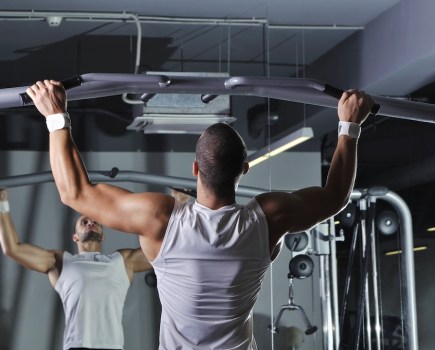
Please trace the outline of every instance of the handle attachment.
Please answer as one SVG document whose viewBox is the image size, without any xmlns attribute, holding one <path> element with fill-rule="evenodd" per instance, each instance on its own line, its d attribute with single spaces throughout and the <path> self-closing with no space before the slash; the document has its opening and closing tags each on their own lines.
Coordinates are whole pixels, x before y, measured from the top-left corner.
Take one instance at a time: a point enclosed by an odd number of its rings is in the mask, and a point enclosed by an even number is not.
<svg viewBox="0 0 435 350">
<path fill-rule="evenodd" d="M 340 99 L 344 91 L 344 90 L 338 88 L 330 85 L 329 84 L 325 84 L 324 90 L 323 92 L 328 95 L 334 97 L 338 99 Z M 375 103 L 372 107 L 370 111 L 370 113 L 376 116 L 378 113 L 380 109 L 380 104 Z"/>
<path fill-rule="evenodd" d="M 67 90 L 81 85 L 82 83 L 82 79 L 81 77 L 77 75 L 66 79 L 61 81 L 62 84 L 65 90 Z M 33 102 L 29 95 L 25 92 L 19 94 L 21 99 L 21 101 L 23 106 L 29 104 Z"/>
</svg>

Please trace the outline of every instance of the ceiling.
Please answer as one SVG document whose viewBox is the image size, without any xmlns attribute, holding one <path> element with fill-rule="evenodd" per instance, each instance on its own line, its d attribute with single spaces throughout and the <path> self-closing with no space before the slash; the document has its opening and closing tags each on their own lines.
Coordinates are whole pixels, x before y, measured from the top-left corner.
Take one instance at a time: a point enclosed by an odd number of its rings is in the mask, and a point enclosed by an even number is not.
<svg viewBox="0 0 435 350">
<path fill-rule="evenodd" d="M 147 71 L 182 72 L 224 72 L 233 75 L 313 78 L 344 89 L 354 87 L 363 89 L 372 94 L 432 103 L 434 99 L 435 61 L 435 2 L 426 0 L 235 0 L 205 1 L 154 0 L 56 1 L 55 8 L 52 1 L 4 1 L 0 2 L 0 75 L 0 88 L 23 86 L 48 77 L 60 80 L 76 74 L 103 72 L 140 73 Z M 435 225 L 431 214 L 434 209 L 435 157 L 432 145 L 435 128 L 433 124 L 388 118 L 378 116 L 367 121 L 360 141 L 358 187 L 385 185 L 403 196 L 412 210 L 416 234 L 424 234 L 425 225 Z M 125 128 L 134 113 L 134 107 L 124 104 L 118 97 L 70 103 L 70 108 L 78 112 L 74 123 L 98 130 L 98 135 L 76 135 L 81 150 L 193 150 L 194 138 L 180 140 L 180 136 L 151 136 L 144 139 L 142 135 L 127 133 Z M 268 108 L 280 118 L 270 123 L 272 137 L 306 124 L 314 129 L 315 139 L 298 150 L 321 149 L 326 172 L 336 140 L 336 110 L 285 102 L 271 101 Z M 33 127 L 39 120 L 31 107 L 1 111 L 0 143 L 3 149 L 47 149 L 46 138 L 28 137 L 30 131 L 23 126 L 23 121 Z M 245 138 L 249 149 L 254 150 L 263 146 L 267 139 L 265 129 L 256 137 L 249 133 L 249 113 L 262 114 L 266 105 L 264 99 L 237 98 L 233 103 L 233 113 L 238 119 L 235 126 Z M 135 21 L 139 21 L 142 32 L 139 63 L 136 55 L 138 28 Z M 58 25 L 48 26 L 47 19 L 58 21 Z M 268 123 L 266 118 L 262 124 L 266 128 Z"/>
</svg>

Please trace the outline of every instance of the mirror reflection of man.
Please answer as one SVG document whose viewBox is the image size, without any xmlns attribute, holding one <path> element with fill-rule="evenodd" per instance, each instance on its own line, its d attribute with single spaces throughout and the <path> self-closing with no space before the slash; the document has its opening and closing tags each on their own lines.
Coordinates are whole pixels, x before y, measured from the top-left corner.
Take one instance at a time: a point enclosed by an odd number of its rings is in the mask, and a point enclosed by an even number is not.
<svg viewBox="0 0 435 350">
<path fill-rule="evenodd" d="M 76 221 L 72 238 L 77 245 L 78 254 L 72 254 L 63 250 L 49 250 L 30 244 L 20 242 L 12 219 L 6 189 L 0 189 L 0 243 L 5 255 L 11 258 L 28 269 L 47 274 L 50 282 L 62 300 L 65 316 L 64 350 L 83 349 L 123 349 L 124 339 L 122 324 L 122 312 L 128 289 L 133 278 L 133 273 L 151 270 L 151 266 L 140 248 L 134 249 L 120 249 L 110 254 L 101 253 L 102 243 L 104 236 L 102 225 L 94 220 L 82 215 Z"/>
</svg>

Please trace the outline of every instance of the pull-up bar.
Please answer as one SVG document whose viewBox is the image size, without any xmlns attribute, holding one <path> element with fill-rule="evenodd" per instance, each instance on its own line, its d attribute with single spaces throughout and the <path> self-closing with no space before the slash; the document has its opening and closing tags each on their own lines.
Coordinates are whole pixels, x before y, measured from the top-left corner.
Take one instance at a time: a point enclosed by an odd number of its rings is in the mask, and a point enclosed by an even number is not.
<svg viewBox="0 0 435 350">
<path fill-rule="evenodd" d="M 286 78 L 244 77 L 171 76 L 167 75 L 108 73 L 88 73 L 62 81 L 68 90 L 68 100 L 75 100 L 104 97 L 125 94 L 187 94 L 255 96 L 315 105 L 332 108 L 337 108 L 337 100 L 341 95 L 343 90 L 313 79 Z M 435 105 L 371 95 L 376 104 L 372 109 L 371 113 L 391 117 L 426 122 L 435 123 Z M 25 92 L 27 87 L 0 89 L 0 108 L 19 107 L 31 103 L 30 99 Z"/>
</svg>

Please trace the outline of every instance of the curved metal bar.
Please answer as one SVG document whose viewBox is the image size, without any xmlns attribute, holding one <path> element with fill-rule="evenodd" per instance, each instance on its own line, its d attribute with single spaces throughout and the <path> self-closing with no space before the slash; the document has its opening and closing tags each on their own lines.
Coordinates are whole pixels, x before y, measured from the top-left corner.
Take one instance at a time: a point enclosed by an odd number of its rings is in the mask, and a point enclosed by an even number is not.
<svg viewBox="0 0 435 350">
<path fill-rule="evenodd" d="M 161 88 L 166 87 L 170 84 L 171 80 L 167 75 L 151 74 L 136 75 L 132 74 L 114 73 L 90 73 L 81 75 L 82 81 L 84 83 L 96 81 L 102 82 L 113 83 L 122 83 L 127 82 L 130 84 L 138 83 L 141 84 L 149 85 L 150 88 L 157 86 Z"/>
<path fill-rule="evenodd" d="M 226 79 L 224 84 L 226 89 L 232 89 L 236 87 L 243 86 L 263 86 L 265 87 L 269 86 L 292 87 L 296 87 L 311 88 L 323 92 L 325 89 L 325 84 L 319 81 L 312 79 L 286 78 L 281 78 L 271 77 L 267 78 L 257 77 L 249 77 L 239 76 L 237 77 L 231 77 Z"/>
<path fill-rule="evenodd" d="M 266 81 L 264 81 L 264 78 L 252 77 L 232 77 L 227 79 L 224 84 L 227 89 L 232 89 L 238 86 L 265 86 L 296 87 L 308 88 L 312 89 L 317 90 L 335 98 L 340 99 L 344 91 L 331 85 L 323 83 L 319 81 L 312 79 L 284 78 L 270 78 Z M 380 104 L 375 104 L 371 111 L 372 114 L 377 115 L 380 108 Z"/>
<path fill-rule="evenodd" d="M 353 190 L 351 197 L 352 200 L 358 200 L 366 195 L 375 196 L 390 203 L 396 210 L 400 218 L 402 230 L 401 240 L 402 256 L 402 276 L 401 280 L 404 298 L 403 303 L 405 316 L 403 321 L 404 323 L 406 343 L 408 344 L 407 349 L 412 350 L 418 350 L 417 316 L 416 305 L 415 277 L 413 232 L 412 225 L 412 217 L 409 208 L 400 196 L 384 187 L 378 187 L 366 190 Z"/>
<path fill-rule="evenodd" d="M 73 76 L 73 77 L 60 81 L 65 89 L 65 90 L 78 86 L 82 85 L 82 81 L 80 76 Z M 33 102 L 29 95 L 25 92 L 20 94 L 20 97 L 22 101 L 22 105 L 30 104 L 33 103 Z"/>
<path fill-rule="evenodd" d="M 144 75 L 116 73 L 91 73 L 80 75 L 83 85 L 68 90 L 68 100 L 76 100 L 121 95 L 127 93 L 142 94 L 146 93 L 159 94 L 187 94 L 232 95 L 255 96 L 283 100 L 332 108 L 337 108 L 337 93 L 331 93 L 329 85 L 310 79 L 251 77 L 221 77 L 154 75 L 142 74 Z M 435 123 L 435 105 L 418 102 L 401 100 L 379 96 L 372 96 L 375 102 L 381 105 L 379 115 L 425 122 Z M 0 89 L 0 108 L 18 107 L 23 106 L 18 94 L 25 92 L 27 86 L 14 88 Z"/>
<path fill-rule="evenodd" d="M 196 180 L 177 177 L 158 175 L 154 175 L 140 172 L 130 171 L 119 171 L 115 173 L 113 171 L 88 171 L 89 177 L 92 182 L 127 182 L 138 183 L 171 187 L 177 187 L 187 189 L 196 189 Z M 0 179 L 0 187 L 8 188 L 39 184 L 50 182 L 54 182 L 53 176 L 51 171 L 22 175 L 6 177 Z M 236 192 L 237 195 L 243 197 L 252 197 L 265 192 L 266 190 L 258 188 L 242 186 L 239 186 Z"/>
<path fill-rule="evenodd" d="M 416 304 L 415 278 L 414 255 L 414 246 L 412 230 L 412 219 L 410 211 L 408 207 L 402 198 L 396 194 L 390 191 L 382 199 L 390 203 L 395 208 L 399 215 L 401 224 L 403 231 L 401 236 L 402 254 L 402 283 L 405 299 L 403 303 L 405 310 L 404 324 L 406 331 L 406 335 L 408 347 L 409 350 L 418 350 L 418 340 Z"/>
</svg>

